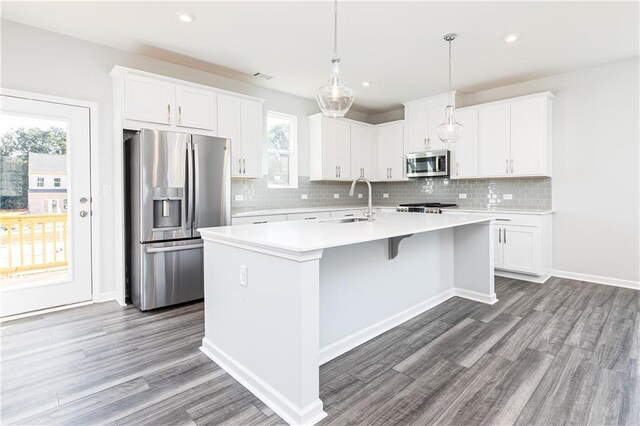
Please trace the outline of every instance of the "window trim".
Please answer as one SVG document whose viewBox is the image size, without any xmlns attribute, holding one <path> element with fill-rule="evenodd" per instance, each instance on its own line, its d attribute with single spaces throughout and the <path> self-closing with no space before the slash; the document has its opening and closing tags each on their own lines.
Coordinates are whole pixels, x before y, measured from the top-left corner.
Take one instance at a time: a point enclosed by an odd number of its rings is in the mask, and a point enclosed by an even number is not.
<svg viewBox="0 0 640 426">
<path fill-rule="evenodd" d="M 44 177 L 36 176 L 36 188 L 44 188 L 45 186 L 45 179 Z"/>
<path fill-rule="evenodd" d="M 265 139 L 266 147 L 266 154 L 265 159 L 266 163 L 267 177 L 266 175 L 268 189 L 298 189 L 298 142 L 297 119 L 296 115 L 281 113 L 276 111 L 268 110 L 267 113 L 267 134 Z M 269 116 L 289 121 L 290 125 L 290 141 L 289 150 L 269 149 L 268 130 L 269 132 L 268 123 Z M 269 172 L 268 154 L 273 153 L 287 154 L 289 157 L 289 185 L 276 185 L 270 184 L 268 176 Z"/>
</svg>

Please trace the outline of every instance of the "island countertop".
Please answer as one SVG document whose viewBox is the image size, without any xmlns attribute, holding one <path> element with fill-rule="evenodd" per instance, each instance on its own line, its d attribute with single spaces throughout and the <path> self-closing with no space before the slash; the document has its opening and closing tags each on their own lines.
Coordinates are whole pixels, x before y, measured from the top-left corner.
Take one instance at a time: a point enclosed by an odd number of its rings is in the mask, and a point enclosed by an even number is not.
<svg viewBox="0 0 640 426">
<path fill-rule="evenodd" d="M 340 223 L 334 219 L 311 221 L 292 221 L 207 228 L 198 229 L 204 240 L 248 247 L 271 249 L 299 254 L 329 248 L 438 230 L 491 221 L 490 217 L 466 214 L 430 215 L 412 215 L 400 213 L 390 213 L 371 222 L 364 221 L 349 223 Z"/>
</svg>

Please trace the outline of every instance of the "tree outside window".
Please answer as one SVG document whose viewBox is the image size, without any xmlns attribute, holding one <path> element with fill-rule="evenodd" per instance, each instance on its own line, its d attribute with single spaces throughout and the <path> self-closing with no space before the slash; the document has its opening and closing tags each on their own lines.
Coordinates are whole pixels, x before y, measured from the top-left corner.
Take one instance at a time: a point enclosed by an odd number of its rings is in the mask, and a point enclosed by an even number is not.
<svg viewBox="0 0 640 426">
<path fill-rule="evenodd" d="M 291 115 L 268 111 L 267 116 L 267 154 L 268 188 L 297 188 L 297 122 L 296 117 Z"/>
</svg>

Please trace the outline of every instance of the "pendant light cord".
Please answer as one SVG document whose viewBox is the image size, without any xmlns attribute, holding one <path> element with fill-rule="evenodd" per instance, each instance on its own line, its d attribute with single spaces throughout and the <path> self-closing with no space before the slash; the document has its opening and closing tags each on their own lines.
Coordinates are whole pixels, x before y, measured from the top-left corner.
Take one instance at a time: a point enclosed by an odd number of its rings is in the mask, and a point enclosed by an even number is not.
<svg viewBox="0 0 640 426">
<path fill-rule="evenodd" d="M 451 45 L 452 41 L 450 40 L 448 41 L 449 47 L 449 66 L 448 75 L 449 95 L 449 105 L 452 106 L 452 100 L 451 81 Z"/>
<path fill-rule="evenodd" d="M 337 8 L 337 0 L 334 0 L 334 54 L 333 59 L 337 59 L 338 58 L 337 51 L 337 36 L 338 32 L 337 27 L 338 23 Z"/>
</svg>

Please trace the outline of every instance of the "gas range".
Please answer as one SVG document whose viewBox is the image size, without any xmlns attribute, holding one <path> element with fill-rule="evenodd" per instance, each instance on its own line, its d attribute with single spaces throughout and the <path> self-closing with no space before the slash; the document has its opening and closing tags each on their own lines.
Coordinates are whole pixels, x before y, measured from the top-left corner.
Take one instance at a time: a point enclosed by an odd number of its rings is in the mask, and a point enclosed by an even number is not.
<svg viewBox="0 0 640 426">
<path fill-rule="evenodd" d="M 396 209 L 397 212 L 423 213 L 438 214 L 442 214 L 442 208 L 457 207 L 457 204 L 452 204 L 429 202 L 424 202 L 422 203 L 414 203 L 400 204 Z"/>
</svg>

